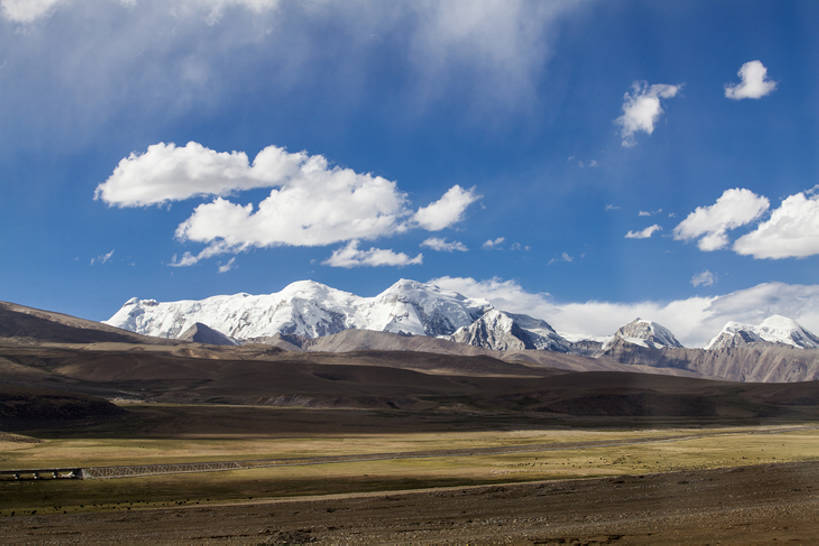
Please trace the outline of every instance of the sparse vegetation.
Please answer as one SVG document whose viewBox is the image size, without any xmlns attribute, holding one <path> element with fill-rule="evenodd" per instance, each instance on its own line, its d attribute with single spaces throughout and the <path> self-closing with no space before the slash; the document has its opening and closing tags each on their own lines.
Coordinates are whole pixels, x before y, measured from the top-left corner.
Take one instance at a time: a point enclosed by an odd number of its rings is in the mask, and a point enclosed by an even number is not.
<svg viewBox="0 0 819 546">
<path fill-rule="evenodd" d="M 150 439 L 143 438 L 47 439 L 38 444 L 1 444 L 4 468 L 24 463 L 41 465 L 92 462 L 99 464 L 145 463 L 151 460 L 225 458 L 284 458 L 346 453 L 395 452 L 553 443 L 572 448 L 562 450 L 350 462 L 107 480 L 21 482 L 0 482 L 0 514 L 33 510 L 49 513 L 84 510 L 122 510 L 152 506 L 173 506 L 287 496 L 404 489 L 535 480 L 645 474 L 690 469 L 703 469 L 750 465 L 762 463 L 819 460 L 819 430 L 812 428 L 776 431 L 772 427 L 710 428 L 703 437 L 626 445 L 572 446 L 586 442 L 608 442 L 626 439 L 641 440 L 702 433 L 703 429 L 687 428 L 634 430 L 545 430 L 394 434 L 307 435 L 263 438 L 256 437 L 176 438 Z"/>
</svg>

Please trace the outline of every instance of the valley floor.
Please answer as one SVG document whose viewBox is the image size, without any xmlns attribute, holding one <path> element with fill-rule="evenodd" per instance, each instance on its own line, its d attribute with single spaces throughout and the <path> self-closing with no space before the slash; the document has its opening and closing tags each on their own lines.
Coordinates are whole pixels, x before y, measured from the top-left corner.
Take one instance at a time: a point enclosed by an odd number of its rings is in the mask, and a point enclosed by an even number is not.
<svg viewBox="0 0 819 546">
<path fill-rule="evenodd" d="M 591 420 L 559 419 L 507 422 L 503 415 L 399 414 L 394 412 L 187 405 L 127 405 L 128 415 L 85 425 L 0 434 L 0 469 L 143 464 L 200 461 L 276 461 L 263 467 L 217 472 L 168 474 L 117 479 L 0 481 L 0 542 L 5 543 L 332 543 L 583 543 L 630 542 L 656 543 L 705 542 L 763 543 L 786 539 L 807 543 L 819 538 L 819 430 L 815 421 L 736 425 L 675 418 L 598 418 Z"/>
<path fill-rule="evenodd" d="M 150 543 L 154 544 L 199 543 L 279 544 L 312 542 L 342 544 L 383 543 L 493 543 L 548 544 L 642 543 L 653 544 L 707 543 L 762 544 L 777 542 L 814 543 L 819 533 L 819 462 L 771 464 L 712 470 L 701 470 L 580 480 L 565 480 L 426 490 L 341 495 L 298 499 L 271 499 L 219 505 L 5 517 L 1 530 L 3 543 Z"/>
</svg>

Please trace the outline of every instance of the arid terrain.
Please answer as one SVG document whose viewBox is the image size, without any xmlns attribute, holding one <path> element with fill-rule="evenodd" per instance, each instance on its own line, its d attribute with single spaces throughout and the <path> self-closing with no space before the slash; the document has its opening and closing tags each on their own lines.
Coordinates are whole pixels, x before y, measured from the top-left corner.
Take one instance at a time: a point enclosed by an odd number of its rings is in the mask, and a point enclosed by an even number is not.
<svg viewBox="0 0 819 546">
<path fill-rule="evenodd" d="M 343 544 L 386 543 L 649 544 L 711 543 L 768 544 L 777 542 L 812 543 L 819 534 L 819 490 L 819 463 L 797 463 L 568 481 L 556 480 L 515 484 L 364 494 L 329 495 L 299 499 L 247 500 L 235 503 L 71 514 L 27 515 L 4 518 L 3 535 L 6 543 L 189 543 L 289 544 L 318 542 Z"/>
<path fill-rule="evenodd" d="M 1 325 L 13 334 L 0 339 L 0 537 L 4 543 L 397 543 L 664 543 L 697 542 L 768 543 L 777 540 L 810 541 L 818 536 L 819 388 L 816 383 L 736 383 L 679 375 L 651 374 L 625 365 L 582 372 L 530 360 L 512 362 L 479 352 L 464 355 L 404 350 L 296 351 L 260 344 L 231 347 L 145 338 L 69 317 L 6 313 Z M 56 479 L 40 469 L 81 469 L 86 479 Z M 547 356 L 575 366 L 591 366 L 583 356 Z"/>
</svg>

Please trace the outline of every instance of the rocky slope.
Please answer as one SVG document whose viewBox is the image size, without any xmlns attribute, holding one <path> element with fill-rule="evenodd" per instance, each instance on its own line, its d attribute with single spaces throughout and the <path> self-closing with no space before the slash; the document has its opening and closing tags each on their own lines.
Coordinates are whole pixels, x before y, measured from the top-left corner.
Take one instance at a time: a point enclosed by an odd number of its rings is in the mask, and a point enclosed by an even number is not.
<svg viewBox="0 0 819 546">
<path fill-rule="evenodd" d="M 237 344 L 236 342 L 220 332 L 211 328 L 204 324 L 197 322 L 180 335 L 178 339 L 188 341 L 199 343 L 214 345 L 232 346 Z"/>
<path fill-rule="evenodd" d="M 603 354 L 615 347 L 625 345 L 634 345 L 649 349 L 682 348 L 683 346 L 669 330 L 663 326 L 655 322 L 639 318 L 623 326 L 616 331 L 611 339 L 603 345 Z"/>
<path fill-rule="evenodd" d="M 555 332 L 547 322 L 523 315 L 507 313 L 492 309 L 467 326 L 459 328 L 452 336 L 453 341 L 483 348 L 503 351 L 532 349 L 568 352 L 570 347 L 569 343 Z"/>
<path fill-rule="evenodd" d="M 814 381 L 819 380 L 819 349 L 801 349 L 779 344 L 763 343 L 753 343 L 713 350 L 677 348 L 660 350 L 643 348 L 638 346 L 625 347 L 604 357 L 625 364 L 691 371 L 698 375 L 742 382 L 781 382 Z"/>
<path fill-rule="evenodd" d="M 26 339 L 41 342 L 88 343 L 97 342 L 117 342 L 155 344 L 164 342 L 163 340 L 146 337 L 124 329 L 51 311 L 42 310 L 8 302 L 0 302 L 0 338 Z"/>
</svg>

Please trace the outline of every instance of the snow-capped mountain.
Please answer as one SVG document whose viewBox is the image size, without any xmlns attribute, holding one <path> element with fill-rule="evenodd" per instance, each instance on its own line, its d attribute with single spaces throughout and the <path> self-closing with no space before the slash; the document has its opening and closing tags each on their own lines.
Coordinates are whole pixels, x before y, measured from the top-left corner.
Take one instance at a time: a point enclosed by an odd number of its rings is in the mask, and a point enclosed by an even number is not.
<svg viewBox="0 0 819 546">
<path fill-rule="evenodd" d="M 705 347 L 706 350 L 714 350 L 737 347 L 749 343 L 760 342 L 764 340 L 755 332 L 755 326 L 744 324 L 737 322 L 729 321 L 722 329 Z"/>
<path fill-rule="evenodd" d="M 294 282 L 278 292 L 264 295 L 237 294 L 211 297 L 201 300 L 185 300 L 173 302 L 131 299 L 105 323 L 121 328 L 158 337 L 176 338 L 198 321 L 236 340 L 262 338 L 282 334 L 314 338 L 350 329 L 364 329 L 416 335 L 449 336 L 459 328 L 470 324 L 493 307 L 487 301 L 469 298 L 432 284 L 402 279 L 375 297 L 362 297 L 311 281 Z"/>
<path fill-rule="evenodd" d="M 638 318 L 633 321 L 623 326 L 616 331 L 610 340 L 605 343 L 602 349 L 604 352 L 618 345 L 635 345 L 643 348 L 654 349 L 677 348 L 682 348 L 683 346 L 669 330 L 663 326 L 655 322 Z"/>
<path fill-rule="evenodd" d="M 556 333 L 548 323 L 528 316 L 508 313 L 492 309 L 467 326 L 460 327 L 452 336 L 452 340 L 458 342 L 484 348 L 506 351 L 513 350 L 535 349 L 568 352 L 570 346 L 569 342 Z"/>
<path fill-rule="evenodd" d="M 271 336 L 279 333 L 313 337 L 330 334 L 352 327 L 350 313 L 360 302 L 360 297 L 311 281 L 298 281 L 287 286 L 279 292 L 265 295 L 252 295 L 244 293 L 214 296 L 200 300 L 184 300 L 172 302 L 158 302 L 152 299 L 142 300 L 135 298 L 129 300 L 105 323 L 124 329 L 157 337 L 176 338 L 195 323 L 200 322 L 237 340 Z"/>
<path fill-rule="evenodd" d="M 456 292 L 442 289 L 434 284 L 401 279 L 382 293 L 372 298 L 361 298 L 351 327 L 356 328 L 417 335 L 440 336 L 449 336 L 461 327 L 471 323 L 493 307 L 485 300 L 468 298 Z"/>
<path fill-rule="evenodd" d="M 735 347 L 749 343 L 759 342 L 778 343 L 804 349 L 811 348 L 819 348 L 819 337 L 808 331 L 792 319 L 779 315 L 772 315 L 756 326 L 731 322 L 727 323 L 723 328 L 706 346 L 706 350 L 716 350 Z"/>
</svg>

